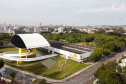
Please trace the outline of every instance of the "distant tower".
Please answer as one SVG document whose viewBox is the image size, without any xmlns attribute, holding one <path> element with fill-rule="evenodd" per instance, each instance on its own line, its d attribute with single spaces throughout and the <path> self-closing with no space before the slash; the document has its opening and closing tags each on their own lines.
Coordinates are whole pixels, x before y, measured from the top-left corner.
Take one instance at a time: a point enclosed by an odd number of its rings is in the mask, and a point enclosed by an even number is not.
<svg viewBox="0 0 126 84">
<path fill-rule="evenodd" d="M 42 23 L 40 23 L 40 27 L 42 27 Z"/>
<path fill-rule="evenodd" d="M 50 28 L 46 27 L 46 31 L 49 31 L 49 29 Z"/>
</svg>

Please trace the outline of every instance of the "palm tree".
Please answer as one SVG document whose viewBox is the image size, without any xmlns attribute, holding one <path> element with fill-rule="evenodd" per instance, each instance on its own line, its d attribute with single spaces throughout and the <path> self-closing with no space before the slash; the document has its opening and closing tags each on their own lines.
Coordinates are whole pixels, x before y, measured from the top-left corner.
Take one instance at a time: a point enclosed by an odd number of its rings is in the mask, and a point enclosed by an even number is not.
<svg viewBox="0 0 126 84">
<path fill-rule="evenodd" d="M 11 82 L 12 80 L 11 84 L 13 84 L 13 81 L 17 73 L 12 71 L 13 72 L 9 73 L 10 78 L 11 76 Z"/>
</svg>

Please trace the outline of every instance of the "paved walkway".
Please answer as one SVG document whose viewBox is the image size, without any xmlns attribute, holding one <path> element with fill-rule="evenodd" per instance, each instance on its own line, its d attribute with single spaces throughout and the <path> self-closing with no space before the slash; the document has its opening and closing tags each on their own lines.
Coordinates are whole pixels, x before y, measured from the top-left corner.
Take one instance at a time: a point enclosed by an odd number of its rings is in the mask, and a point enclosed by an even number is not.
<svg viewBox="0 0 126 84">
<path fill-rule="evenodd" d="M 18 61 L 16 62 L 21 61 L 35 61 L 45 59 L 52 57 L 54 57 L 58 55 L 59 54 L 48 54 L 50 55 L 46 55 L 32 58 L 23 58 L 13 57 L 13 54 L 12 57 L 6 56 L 7 55 L 3 56 L 5 55 L 2 56 L 0 55 L 1 58 L 9 60 Z"/>
<path fill-rule="evenodd" d="M 7 78 L 3 77 L 1 77 L 1 79 L 7 81 L 7 82 L 11 82 L 11 80 Z"/>
</svg>

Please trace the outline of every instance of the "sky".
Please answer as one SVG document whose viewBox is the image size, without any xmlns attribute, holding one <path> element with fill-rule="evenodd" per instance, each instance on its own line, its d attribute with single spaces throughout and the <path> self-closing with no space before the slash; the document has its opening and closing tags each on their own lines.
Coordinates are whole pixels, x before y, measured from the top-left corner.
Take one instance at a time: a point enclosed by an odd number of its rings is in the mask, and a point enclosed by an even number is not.
<svg viewBox="0 0 126 84">
<path fill-rule="evenodd" d="M 0 0 L 0 23 L 7 22 L 5 23 L 12 24 L 17 24 L 31 26 L 39 26 L 40 22 L 44 25 L 48 25 L 51 24 L 56 25 L 54 24 L 61 25 L 59 24 L 75 26 L 94 25 L 126 25 L 126 0 Z"/>
</svg>

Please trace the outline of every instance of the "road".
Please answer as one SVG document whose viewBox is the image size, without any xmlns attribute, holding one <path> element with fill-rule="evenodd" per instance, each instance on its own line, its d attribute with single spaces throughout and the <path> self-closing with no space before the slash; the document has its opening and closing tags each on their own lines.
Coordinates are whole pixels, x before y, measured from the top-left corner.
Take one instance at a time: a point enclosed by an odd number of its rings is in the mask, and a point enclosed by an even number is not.
<svg viewBox="0 0 126 84">
<path fill-rule="evenodd" d="M 107 63 L 109 61 L 114 61 L 120 58 L 121 58 L 124 53 L 125 50 L 126 52 L 126 48 L 124 48 L 124 49 L 116 54 L 109 57 L 103 59 L 98 62 L 97 63 L 97 64 L 90 68 L 86 70 L 80 74 L 76 76 L 65 82 L 61 83 L 52 83 L 55 84 L 92 84 L 92 81 L 96 79 L 93 74 L 94 74 L 98 67 L 100 67 L 103 63 Z"/>
</svg>

